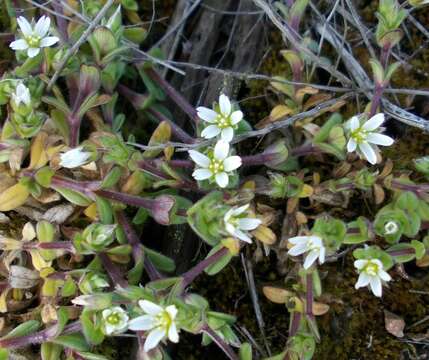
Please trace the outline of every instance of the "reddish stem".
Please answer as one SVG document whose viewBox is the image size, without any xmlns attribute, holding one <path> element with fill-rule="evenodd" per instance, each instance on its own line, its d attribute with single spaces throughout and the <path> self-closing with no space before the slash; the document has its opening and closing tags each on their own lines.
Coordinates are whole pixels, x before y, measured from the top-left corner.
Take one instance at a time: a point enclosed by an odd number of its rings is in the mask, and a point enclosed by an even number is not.
<svg viewBox="0 0 429 360">
<path fill-rule="evenodd" d="M 157 71 L 152 68 L 144 70 L 149 77 L 156 82 L 177 105 L 197 124 L 199 120 L 197 112 L 193 106 L 175 89 L 161 76 L 159 75 Z"/>
</svg>

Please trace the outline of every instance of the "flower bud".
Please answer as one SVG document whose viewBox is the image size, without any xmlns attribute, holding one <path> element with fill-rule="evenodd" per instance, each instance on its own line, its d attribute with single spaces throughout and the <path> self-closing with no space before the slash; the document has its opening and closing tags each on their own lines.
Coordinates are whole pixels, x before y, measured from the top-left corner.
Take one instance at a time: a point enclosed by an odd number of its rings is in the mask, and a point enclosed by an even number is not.
<svg viewBox="0 0 429 360">
<path fill-rule="evenodd" d="M 78 251 L 84 254 L 87 253 L 98 252 L 102 251 L 114 241 L 114 237 L 113 236 L 116 225 L 108 225 L 96 223 L 90 225 L 84 230 L 82 234 L 77 234 L 74 240 L 74 243 Z"/>
<path fill-rule="evenodd" d="M 91 295 L 82 295 L 72 300 L 72 303 L 76 305 L 83 306 L 89 309 L 94 310 L 101 310 L 111 306 L 112 300 L 111 295 L 109 294 L 93 294 Z"/>
<path fill-rule="evenodd" d="M 90 294 L 98 292 L 102 292 L 103 288 L 109 287 L 109 284 L 106 277 L 100 274 L 94 273 L 95 272 L 91 272 L 86 274 L 80 279 L 79 286 L 80 291 L 84 294 Z"/>
</svg>

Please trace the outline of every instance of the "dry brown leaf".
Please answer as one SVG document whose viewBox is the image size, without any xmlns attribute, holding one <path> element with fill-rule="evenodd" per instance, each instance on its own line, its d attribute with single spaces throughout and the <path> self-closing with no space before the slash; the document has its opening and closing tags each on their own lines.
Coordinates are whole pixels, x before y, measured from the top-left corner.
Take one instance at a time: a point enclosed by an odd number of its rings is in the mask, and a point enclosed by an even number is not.
<svg viewBox="0 0 429 360">
<path fill-rule="evenodd" d="M 385 322 L 385 327 L 388 332 L 396 337 L 403 337 L 404 335 L 403 331 L 405 326 L 405 323 L 403 319 L 399 316 L 386 310 L 384 310 Z"/>
</svg>

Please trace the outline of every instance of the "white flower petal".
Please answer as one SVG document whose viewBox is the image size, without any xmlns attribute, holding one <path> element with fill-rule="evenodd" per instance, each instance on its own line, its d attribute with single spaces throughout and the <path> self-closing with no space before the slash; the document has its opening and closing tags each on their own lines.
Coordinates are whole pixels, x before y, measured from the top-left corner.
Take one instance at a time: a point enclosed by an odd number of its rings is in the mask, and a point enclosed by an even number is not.
<svg viewBox="0 0 429 360">
<path fill-rule="evenodd" d="M 40 52 L 40 48 L 28 48 L 27 53 L 28 57 L 33 58 L 37 56 Z"/>
<path fill-rule="evenodd" d="M 208 157 L 201 153 L 197 151 L 193 150 L 189 150 L 188 153 L 192 160 L 198 165 L 204 168 L 208 168 L 208 167 L 210 164 L 210 160 Z"/>
<path fill-rule="evenodd" d="M 194 178 L 194 179 L 199 181 L 208 179 L 213 175 L 211 171 L 207 169 L 196 169 L 192 174 L 192 175 Z"/>
<path fill-rule="evenodd" d="M 355 260 L 354 263 L 355 268 L 357 268 L 359 270 L 363 269 L 368 263 L 368 260 L 362 259 L 357 259 L 359 260 Z"/>
<path fill-rule="evenodd" d="M 235 111 L 231 114 L 230 118 L 231 120 L 231 124 L 234 125 L 238 124 L 243 118 L 243 113 L 240 111 Z"/>
<path fill-rule="evenodd" d="M 347 151 L 350 152 L 354 152 L 356 149 L 357 145 L 356 141 L 352 138 L 350 138 L 347 144 Z"/>
<path fill-rule="evenodd" d="M 208 139 L 215 137 L 221 132 L 221 129 L 216 125 L 208 125 L 201 133 L 201 137 Z"/>
<path fill-rule="evenodd" d="M 147 352 L 156 347 L 159 343 L 165 336 L 167 331 L 163 328 L 156 328 L 150 332 L 145 342 L 144 347 L 144 351 Z"/>
<path fill-rule="evenodd" d="M 25 17 L 21 16 L 17 18 L 17 22 L 22 32 L 25 37 L 31 36 L 33 32 L 32 26 L 31 25 Z"/>
<path fill-rule="evenodd" d="M 228 175 L 224 172 L 216 174 L 215 178 L 216 182 L 219 186 L 219 187 L 224 188 L 228 185 L 229 181 Z"/>
<path fill-rule="evenodd" d="M 323 245 L 320 249 L 319 258 L 319 263 L 322 264 L 326 261 L 325 260 L 326 249 Z"/>
<path fill-rule="evenodd" d="M 385 281 L 389 281 L 391 280 L 391 276 L 385 271 L 381 269 L 380 269 L 378 273 L 378 275 L 381 279 Z"/>
<path fill-rule="evenodd" d="M 155 319 L 152 315 L 144 315 L 133 319 L 129 321 L 128 325 L 129 329 L 130 329 L 134 331 L 144 331 L 149 330 L 155 327 L 156 324 Z"/>
<path fill-rule="evenodd" d="M 111 335 L 115 332 L 116 328 L 117 327 L 113 325 L 108 323 L 105 323 L 104 326 L 104 331 L 106 334 L 107 335 Z"/>
<path fill-rule="evenodd" d="M 229 223 L 225 223 L 225 228 L 228 233 L 233 236 L 234 236 L 236 229 L 233 225 Z"/>
<path fill-rule="evenodd" d="M 305 258 L 304 264 L 303 265 L 304 269 L 307 269 L 311 267 L 311 266 L 315 261 L 318 257 L 319 255 L 319 251 L 317 250 L 313 250 L 308 253 L 308 254 Z"/>
<path fill-rule="evenodd" d="M 165 310 L 169 315 L 172 321 L 173 320 L 174 320 L 178 312 L 178 310 L 176 306 L 174 305 L 168 305 Z"/>
<path fill-rule="evenodd" d="M 358 288 L 364 287 L 368 285 L 370 281 L 370 276 L 364 272 L 360 273 L 359 276 L 358 280 L 355 284 L 355 289 L 360 289 Z"/>
<path fill-rule="evenodd" d="M 360 127 L 360 123 L 359 118 L 358 116 L 353 116 L 349 121 L 348 123 L 349 127 L 350 130 L 353 131 L 359 128 Z"/>
<path fill-rule="evenodd" d="M 177 330 L 176 325 L 173 321 L 168 330 L 168 336 L 169 340 L 173 342 L 173 343 L 177 343 L 179 340 L 179 336 Z"/>
<path fill-rule="evenodd" d="M 307 251 L 307 248 L 306 243 L 300 243 L 302 244 L 298 244 L 294 245 L 290 250 L 289 248 L 288 254 L 292 256 L 297 256 L 301 255 Z"/>
<path fill-rule="evenodd" d="M 393 144 L 394 140 L 390 137 L 389 136 L 377 133 L 369 133 L 367 136 L 366 140 L 370 143 L 377 144 L 375 145 L 389 146 Z"/>
<path fill-rule="evenodd" d="M 238 219 L 238 225 L 239 229 L 248 231 L 256 229 L 262 222 L 260 219 L 252 218 L 241 218 L 243 219 Z"/>
<path fill-rule="evenodd" d="M 232 127 L 228 127 L 224 129 L 223 129 L 221 133 L 221 139 L 226 142 L 228 142 L 228 143 L 232 141 L 234 135 L 234 131 Z"/>
<path fill-rule="evenodd" d="M 371 145 L 370 145 L 366 142 L 364 142 L 359 144 L 359 148 L 366 159 L 367 161 L 373 165 L 376 164 L 377 160 L 376 154 L 374 150 Z"/>
<path fill-rule="evenodd" d="M 237 208 L 230 210 L 234 216 L 241 215 L 243 213 L 249 208 L 250 204 L 246 204 L 246 205 L 241 206 Z"/>
<path fill-rule="evenodd" d="M 376 276 L 372 276 L 370 279 L 370 286 L 372 291 L 375 296 L 380 297 L 382 296 L 382 284 L 380 278 Z"/>
<path fill-rule="evenodd" d="M 362 130 L 363 129 L 367 131 L 372 131 L 378 128 L 384 121 L 385 120 L 384 115 L 383 113 L 378 113 L 365 122 L 362 126 Z"/>
<path fill-rule="evenodd" d="M 59 38 L 54 36 L 50 36 L 42 39 L 40 43 L 40 47 L 49 47 L 55 44 L 59 41 Z"/>
<path fill-rule="evenodd" d="M 223 163 L 225 172 L 229 172 L 235 170 L 241 166 L 242 164 L 242 162 L 241 157 L 237 156 L 231 156 L 227 158 L 226 158 Z"/>
<path fill-rule="evenodd" d="M 234 232 L 234 236 L 239 239 L 243 241 L 248 243 L 252 243 L 252 241 L 250 237 L 245 233 L 242 231 L 238 229 L 237 228 Z"/>
<path fill-rule="evenodd" d="M 25 39 L 21 39 L 14 41 L 9 45 L 11 49 L 16 50 L 25 50 L 29 47 Z"/>
<path fill-rule="evenodd" d="M 214 156 L 217 160 L 221 161 L 225 160 L 229 153 L 229 147 L 230 149 L 229 143 L 225 142 L 226 141 L 219 140 L 216 144 L 214 150 Z"/>
<path fill-rule="evenodd" d="M 155 316 L 164 311 L 164 309 L 160 306 L 150 301 L 146 300 L 140 300 L 138 303 L 142 310 L 147 314 Z"/>
<path fill-rule="evenodd" d="M 51 20 L 50 18 L 46 16 L 42 16 L 37 22 L 34 29 L 35 34 L 36 34 L 41 38 L 45 37 L 48 32 L 50 27 Z"/>
<path fill-rule="evenodd" d="M 229 99 L 226 95 L 222 94 L 221 94 L 219 98 L 219 105 L 221 113 L 225 116 L 229 116 L 231 113 L 232 108 L 231 103 Z"/>
<path fill-rule="evenodd" d="M 218 116 L 218 113 L 211 109 L 204 107 L 199 107 L 195 110 L 197 110 L 197 114 L 199 118 L 200 118 L 204 121 L 211 123 L 215 123 Z"/>
</svg>

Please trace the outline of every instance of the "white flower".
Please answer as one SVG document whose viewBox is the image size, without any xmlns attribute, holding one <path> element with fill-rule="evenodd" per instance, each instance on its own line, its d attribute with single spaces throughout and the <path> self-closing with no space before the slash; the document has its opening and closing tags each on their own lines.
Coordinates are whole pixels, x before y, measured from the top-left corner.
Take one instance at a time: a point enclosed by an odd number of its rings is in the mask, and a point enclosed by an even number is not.
<svg viewBox="0 0 429 360">
<path fill-rule="evenodd" d="M 16 87 L 15 91 L 12 95 L 12 99 L 15 105 L 18 106 L 22 103 L 27 106 L 29 106 L 31 102 L 31 97 L 29 89 L 22 83 L 19 83 Z"/>
<path fill-rule="evenodd" d="M 374 295 L 378 297 L 382 297 L 382 281 L 391 281 L 391 276 L 387 272 L 383 270 L 383 265 L 381 261 L 377 259 L 373 259 L 367 260 L 363 259 L 359 259 L 354 262 L 354 267 L 358 270 L 359 274 L 359 278 L 355 285 L 356 289 L 367 286 L 369 285 Z"/>
<path fill-rule="evenodd" d="M 289 239 L 288 241 L 294 245 L 288 252 L 288 254 L 294 256 L 298 256 L 307 253 L 303 265 L 304 269 L 309 269 L 318 257 L 320 264 L 324 263 L 326 250 L 324 246 L 321 238 L 317 236 L 298 236 Z"/>
<path fill-rule="evenodd" d="M 386 223 L 384 227 L 384 231 L 385 235 L 390 235 L 394 234 L 398 231 L 399 227 L 397 223 L 394 221 L 390 221 Z"/>
<path fill-rule="evenodd" d="M 260 219 L 243 217 L 243 215 L 249 207 L 249 204 L 236 208 L 232 208 L 226 212 L 224 216 L 225 230 L 232 236 L 248 243 L 251 243 L 251 239 L 247 232 L 257 228 L 262 222 Z"/>
<path fill-rule="evenodd" d="M 242 163 L 240 156 L 228 156 L 230 147 L 226 141 L 219 140 L 216 144 L 213 152 L 207 156 L 195 150 L 190 150 L 189 154 L 193 161 L 200 167 L 195 170 L 192 175 L 197 180 L 203 180 L 210 179 L 211 181 L 215 180 L 218 185 L 222 188 L 224 188 L 228 185 L 229 181 L 228 173 L 233 171 L 240 167 Z"/>
<path fill-rule="evenodd" d="M 204 107 L 198 107 L 197 111 L 199 118 L 210 124 L 202 131 L 201 136 L 208 139 L 221 135 L 221 139 L 229 143 L 233 139 L 234 131 L 237 127 L 237 125 L 243 118 L 243 113 L 240 111 L 232 111 L 232 105 L 227 95 L 221 94 L 219 98 L 219 111 L 217 112 L 211 109 Z"/>
<path fill-rule="evenodd" d="M 60 155 L 60 166 L 67 168 L 75 168 L 80 166 L 90 161 L 92 153 L 88 152 L 84 152 L 82 147 L 78 147 L 68 151 Z"/>
<path fill-rule="evenodd" d="M 358 150 L 358 153 L 364 157 L 369 163 L 376 165 L 378 149 L 377 145 L 388 146 L 393 144 L 394 140 L 388 136 L 375 131 L 381 126 L 385 119 L 383 113 L 378 113 L 361 125 L 358 116 L 355 116 L 350 119 L 347 125 L 349 132 L 349 139 L 347 145 L 347 152 L 353 152 Z"/>
<path fill-rule="evenodd" d="M 170 305 L 165 308 L 147 300 L 140 300 L 139 305 L 146 314 L 133 319 L 128 323 L 129 329 L 136 331 L 149 331 L 149 332 L 144 345 L 144 351 L 147 352 L 156 347 L 159 343 L 167 337 L 171 341 L 175 343 L 179 342 L 179 337 L 175 321 L 176 316 L 178 311 L 175 305 Z"/>
<path fill-rule="evenodd" d="M 18 40 L 13 41 L 9 46 L 14 50 L 27 50 L 28 57 L 32 58 L 38 55 L 41 48 L 49 47 L 55 44 L 59 41 L 59 38 L 55 36 L 49 36 L 50 24 L 51 21 L 49 17 L 45 16 L 42 16 L 33 27 L 24 17 L 21 16 L 16 19 L 20 28 L 23 38 Z"/>
<path fill-rule="evenodd" d="M 129 317 L 128 318 L 127 312 L 120 307 L 118 306 L 103 310 L 102 314 L 104 331 L 106 335 L 112 335 L 121 333 L 127 330 Z"/>
</svg>

